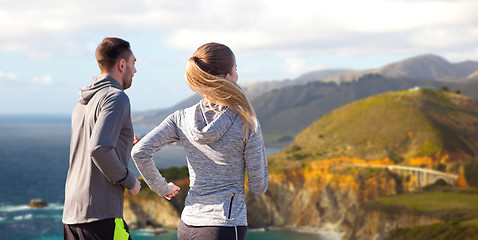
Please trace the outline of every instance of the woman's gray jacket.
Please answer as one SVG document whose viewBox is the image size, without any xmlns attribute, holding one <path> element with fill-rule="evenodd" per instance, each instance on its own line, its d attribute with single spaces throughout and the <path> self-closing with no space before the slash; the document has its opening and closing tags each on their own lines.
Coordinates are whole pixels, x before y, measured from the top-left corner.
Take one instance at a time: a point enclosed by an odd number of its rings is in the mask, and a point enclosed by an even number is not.
<svg viewBox="0 0 478 240">
<path fill-rule="evenodd" d="M 215 111 L 201 102 L 191 107 L 177 111 L 170 115 L 160 124 L 138 142 L 132 150 L 132 157 L 139 171 L 151 189 L 159 195 L 164 196 L 168 194 L 170 190 L 167 182 L 158 171 L 152 158 L 153 154 L 165 146 L 175 142 L 183 146 L 185 150 L 189 171 L 190 187 L 181 216 L 182 221 L 187 225 L 196 226 L 247 226 L 247 212 L 244 198 L 245 194 L 244 185 L 246 169 L 248 174 L 249 190 L 255 194 L 263 194 L 268 188 L 268 173 L 265 149 L 260 127 L 255 131 L 251 130 L 243 134 L 243 122 L 236 112 L 228 108 L 216 106 Z"/>
</svg>

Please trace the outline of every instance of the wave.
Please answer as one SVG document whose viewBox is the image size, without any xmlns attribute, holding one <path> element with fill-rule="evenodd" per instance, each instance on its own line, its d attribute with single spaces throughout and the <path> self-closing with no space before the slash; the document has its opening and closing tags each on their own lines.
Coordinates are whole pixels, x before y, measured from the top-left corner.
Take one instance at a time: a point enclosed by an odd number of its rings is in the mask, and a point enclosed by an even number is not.
<svg viewBox="0 0 478 240">
<path fill-rule="evenodd" d="M 9 213 L 25 211 L 36 211 L 55 210 L 59 210 L 57 211 L 63 210 L 64 207 L 63 204 L 55 203 L 51 203 L 53 204 L 49 204 L 47 207 L 43 208 L 31 208 L 30 206 L 26 205 L 1 205 L 0 208 L 0 213 Z"/>
<path fill-rule="evenodd" d="M 293 229 L 293 231 L 306 233 L 317 234 L 323 237 L 325 237 L 325 239 L 335 240 L 339 240 L 342 239 L 343 233 L 336 232 L 324 230 L 316 230 L 300 228 L 296 228 L 298 229 Z"/>
<path fill-rule="evenodd" d="M 17 205 L 15 206 L 8 205 L 4 206 L 0 206 L 0 212 L 7 212 L 7 213 L 11 212 L 15 212 L 28 210 L 32 209 L 27 205 Z"/>
<path fill-rule="evenodd" d="M 44 209 L 47 210 L 62 210 L 64 209 L 64 205 L 59 203 L 51 203 L 53 204 L 49 204 L 48 207 L 40 209 L 37 210 L 40 210 Z"/>
<path fill-rule="evenodd" d="M 138 236 L 156 236 L 168 234 L 171 234 L 171 232 L 165 229 L 161 228 L 156 228 L 158 229 L 142 229 L 134 230 L 134 234 Z"/>
<path fill-rule="evenodd" d="M 59 204 L 53 204 L 50 206 L 45 208 L 39 209 L 31 208 L 27 205 L 23 205 L 11 206 L 9 205 L 0 207 L 0 223 L 2 224 L 6 223 L 9 224 L 17 222 L 39 221 L 57 221 L 62 219 L 62 212 L 63 206 Z"/>
<path fill-rule="evenodd" d="M 264 232 L 267 230 L 264 228 L 248 228 L 248 231 L 257 232 Z"/>
<path fill-rule="evenodd" d="M 28 220 L 33 218 L 33 215 L 31 214 L 25 214 L 27 215 L 23 215 L 15 216 L 13 219 L 17 221 Z"/>
<path fill-rule="evenodd" d="M 61 221 L 61 220 L 63 216 L 59 214 L 48 215 L 44 215 L 40 214 L 40 215 L 33 213 L 27 213 L 23 214 L 15 214 L 10 216 L 0 217 L 0 225 L 4 223 L 22 222 L 35 221 L 43 221 L 41 222 L 50 221 L 56 221 L 54 222 Z"/>
</svg>

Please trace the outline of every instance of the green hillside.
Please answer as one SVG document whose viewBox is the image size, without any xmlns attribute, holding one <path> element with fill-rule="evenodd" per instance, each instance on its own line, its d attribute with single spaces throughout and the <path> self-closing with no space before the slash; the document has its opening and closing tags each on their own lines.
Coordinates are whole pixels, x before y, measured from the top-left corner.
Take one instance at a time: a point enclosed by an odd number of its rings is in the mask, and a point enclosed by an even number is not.
<svg viewBox="0 0 478 240">
<path fill-rule="evenodd" d="M 398 163 L 408 159 L 426 156 L 432 156 L 449 154 L 451 162 L 460 162 L 467 161 L 478 155 L 478 111 L 478 102 L 468 97 L 440 90 L 421 89 L 405 91 L 390 92 L 371 97 L 348 104 L 325 115 L 301 132 L 290 146 L 284 150 L 270 157 L 271 163 L 274 165 L 282 162 L 295 161 L 295 162 L 342 157 L 355 157 L 367 160 L 375 160 L 387 157 Z"/>
<path fill-rule="evenodd" d="M 361 77 L 355 82 L 338 84 L 334 83 L 313 82 L 305 85 L 294 86 L 273 91 L 256 98 L 251 101 L 257 113 L 265 138 L 271 135 L 285 138 L 292 138 L 320 117 L 335 109 L 357 100 L 378 94 L 390 91 L 407 90 L 416 86 L 440 88 L 444 83 L 436 81 L 413 79 L 386 78 L 380 75 L 372 74 Z M 448 83 L 449 89 L 454 89 L 458 84 Z"/>
</svg>

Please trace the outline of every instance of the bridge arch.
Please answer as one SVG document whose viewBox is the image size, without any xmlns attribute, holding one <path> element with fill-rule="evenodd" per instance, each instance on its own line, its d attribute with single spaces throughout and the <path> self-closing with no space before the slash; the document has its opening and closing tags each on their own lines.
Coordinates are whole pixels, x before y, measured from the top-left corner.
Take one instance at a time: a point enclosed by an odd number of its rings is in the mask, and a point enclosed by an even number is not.
<svg viewBox="0 0 478 240">
<path fill-rule="evenodd" d="M 404 176 L 413 176 L 414 180 L 413 180 L 416 187 L 424 187 L 428 185 L 434 184 L 441 180 L 445 181 L 449 185 L 453 186 L 457 184 L 459 176 L 455 174 L 452 174 L 434 170 L 423 168 L 406 166 L 394 165 L 380 165 L 358 164 L 352 164 L 359 167 L 374 168 L 386 168 L 391 171 L 395 172 L 399 175 Z"/>
</svg>

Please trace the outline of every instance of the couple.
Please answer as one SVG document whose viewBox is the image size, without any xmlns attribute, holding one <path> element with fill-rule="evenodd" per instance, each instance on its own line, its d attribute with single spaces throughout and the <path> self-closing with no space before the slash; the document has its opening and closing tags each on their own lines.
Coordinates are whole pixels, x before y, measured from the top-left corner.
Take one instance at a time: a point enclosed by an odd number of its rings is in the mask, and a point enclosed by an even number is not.
<svg viewBox="0 0 478 240">
<path fill-rule="evenodd" d="M 105 38 L 96 51 L 96 58 L 102 74 L 93 79 L 93 83 L 80 89 L 80 98 L 72 113 L 72 134 L 70 146 L 70 164 L 65 189 L 65 203 L 63 215 L 63 227 L 64 239 L 131 239 L 128 228 L 123 219 L 124 188 L 133 196 L 139 192 L 141 184 L 128 170 L 127 166 L 131 155 L 139 171 L 150 188 L 159 195 L 168 198 L 174 197 L 180 189 L 173 183 L 169 183 L 161 176 L 152 158 L 153 154 L 166 145 L 176 142 L 183 146 L 186 152 L 189 172 L 190 187 L 181 216 L 177 236 L 179 240 L 192 239 L 204 240 L 221 239 L 245 239 L 247 224 L 244 184 L 246 169 L 251 193 L 262 194 L 267 190 L 268 178 L 266 155 L 260 127 L 253 109 L 241 88 L 237 84 L 236 61 L 233 52 L 224 44 L 208 43 L 198 48 L 186 64 L 185 75 L 189 87 L 204 98 L 194 106 L 174 112 L 138 142 L 132 127 L 129 99 L 123 91 L 131 86 L 136 60 L 128 42 L 118 38 Z"/>
</svg>

